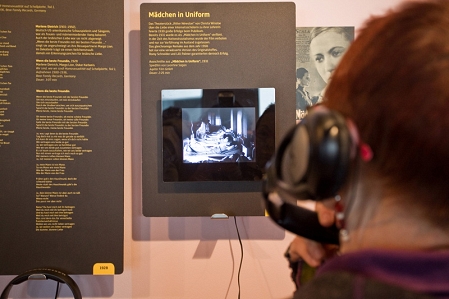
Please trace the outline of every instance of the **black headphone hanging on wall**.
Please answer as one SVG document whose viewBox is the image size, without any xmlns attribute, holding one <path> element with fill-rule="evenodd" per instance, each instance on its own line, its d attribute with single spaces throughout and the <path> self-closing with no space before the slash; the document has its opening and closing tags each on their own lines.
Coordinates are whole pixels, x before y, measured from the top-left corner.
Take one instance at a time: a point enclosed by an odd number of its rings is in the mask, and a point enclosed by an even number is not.
<svg viewBox="0 0 449 299">
<path fill-rule="evenodd" d="M 12 280 L 8 284 L 4 289 L 0 297 L 0 299 L 7 299 L 10 291 L 13 286 L 20 284 L 28 280 L 48 280 L 48 279 L 67 284 L 73 295 L 75 299 L 82 299 L 81 293 L 75 281 L 71 277 L 64 273 L 60 271 L 53 269 L 34 269 L 25 272 L 17 276 Z"/>
<path fill-rule="evenodd" d="M 336 227 L 324 228 L 319 224 L 316 213 L 296 206 L 296 202 L 284 201 L 282 205 L 275 204 L 268 199 L 271 192 L 286 193 L 294 199 L 303 199 L 320 200 L 335 197 L 345 182 L 349 172 L 351 161 L 351 151 L 353 144 L 346 121 L 342 115 L 335 111 L 330 110 L 321 106 L 311 108 L 308 114 L 303 120 L 290 130 L 282 141 L 274 156 L 267 165 L 266 177 L 263 191 L 267 210 L 271 218 L 282 227 L 304 237 L 321 242 L 338 244 L 338 231 Z"/>
</svg>

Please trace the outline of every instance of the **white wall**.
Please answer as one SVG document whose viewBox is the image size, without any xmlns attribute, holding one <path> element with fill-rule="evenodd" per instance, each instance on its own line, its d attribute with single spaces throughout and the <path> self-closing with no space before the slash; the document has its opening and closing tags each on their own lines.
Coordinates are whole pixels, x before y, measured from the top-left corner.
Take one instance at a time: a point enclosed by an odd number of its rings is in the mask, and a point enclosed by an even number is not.
<svg viewBox="0 0 449 299">
<path fill-rule="evenodd" d="M 141 0 L 124 0 L 125 10 L 125 92 L 124 96 L 125 150 L 125 191 L 124 195 L 125 213 L 124 273 L 120 275 L 112 276 L 72 276 L 80 287 L 84 298 L 135 298 L 168 299 L 237 298 L 238 290 L 237 274 L 241 255 L 233 218 L 226 220 L 212 220 L 204 217 L 198 218 L 146 218 L 141 215 L 141 178 L 140 157 L 141 151 L 140 102 L 139 12 Z M 241 291 L 241 298 L 289 298 L 294 290 L 294 286 L 289 277 L 289 270 L 283 254 L 293 236 L 276 227 L 270 220 L 263 217 L 237 217 L 238 228 L 243 239 L 244 256 L 240 279 Z M 298 27 L 325 26 L 354 26 L 358 28 L 369 15 L 383 13 L 401 0 L 296 0 L 296 23 Z M 10 298 L 53 298 L 56 284 L 47 280 L 46 282 L 28 282 L 15 287 L 11 291 Z M 14 276 L 1 276 L 0 281 L 1 290 Z M 60 294 L 61 299 L 71 295 L 65 285 Z M 181 2 L 179 1 L 145 1 L 149 2 Z M 198 0 L 197 2 L 215 2 Z"/>
</svg>

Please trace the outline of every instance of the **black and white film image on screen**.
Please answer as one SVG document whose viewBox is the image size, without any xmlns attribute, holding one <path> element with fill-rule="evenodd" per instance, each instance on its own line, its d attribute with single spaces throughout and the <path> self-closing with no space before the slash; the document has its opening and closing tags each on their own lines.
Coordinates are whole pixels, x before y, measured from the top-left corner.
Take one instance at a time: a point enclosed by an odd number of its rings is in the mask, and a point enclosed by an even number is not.
<svg viewBox="0 0 449 299">
<path fill-rule="evenodd" d="M 182 109 L 183 124 L 190 126 L 190 131 L 183 130 L 183 163 L 194 163 L 255 162 L 255 142 L 254 138 L 255 124 L 255 107 L 233 107 L 231 108 L 186 108 Z"/>
</svg>

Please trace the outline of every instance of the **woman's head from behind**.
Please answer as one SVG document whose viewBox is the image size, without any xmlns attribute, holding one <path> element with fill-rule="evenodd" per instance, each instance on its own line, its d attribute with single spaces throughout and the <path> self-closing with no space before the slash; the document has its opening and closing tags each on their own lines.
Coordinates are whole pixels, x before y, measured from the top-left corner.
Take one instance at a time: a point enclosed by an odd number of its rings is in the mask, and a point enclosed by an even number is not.
<svg viewBox="0 0 449 299">
<path fill-rule="evenodd" d="M 431 1 L 427 2 L 407 3 L 399 10 L 390 12 L 385 16 L 370 20 L 349 49 L 339 65 L 327 89 L 325 105 L 353 120 L 359 130 L 360 138 L 372 148 L 375 157 L 365 167 L 372 178 L 381 180 L 384 192 L 404 200 L 404 205 L 411 208 L 437 226 L 449 227 L 449 132 L 449 1 Z"/>
</svg>

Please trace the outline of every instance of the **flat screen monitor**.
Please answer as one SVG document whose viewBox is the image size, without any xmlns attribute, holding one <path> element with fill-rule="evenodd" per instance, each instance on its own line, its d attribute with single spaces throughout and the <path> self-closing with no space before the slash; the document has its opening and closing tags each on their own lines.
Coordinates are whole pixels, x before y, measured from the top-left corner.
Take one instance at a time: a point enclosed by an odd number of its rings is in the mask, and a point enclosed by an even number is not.
<svg viewBox="0 0 449 299">
<path fill-rule="evenodd" d="M 163 182 L 192 181 L 253 181 L 262 179 L 265 164 L 274 151 L 274 112 L 275 92 L 274 88 L 252 88 L 250 89 L 169 89 L 161 91 L 163 150 Z"/>
</svg>

